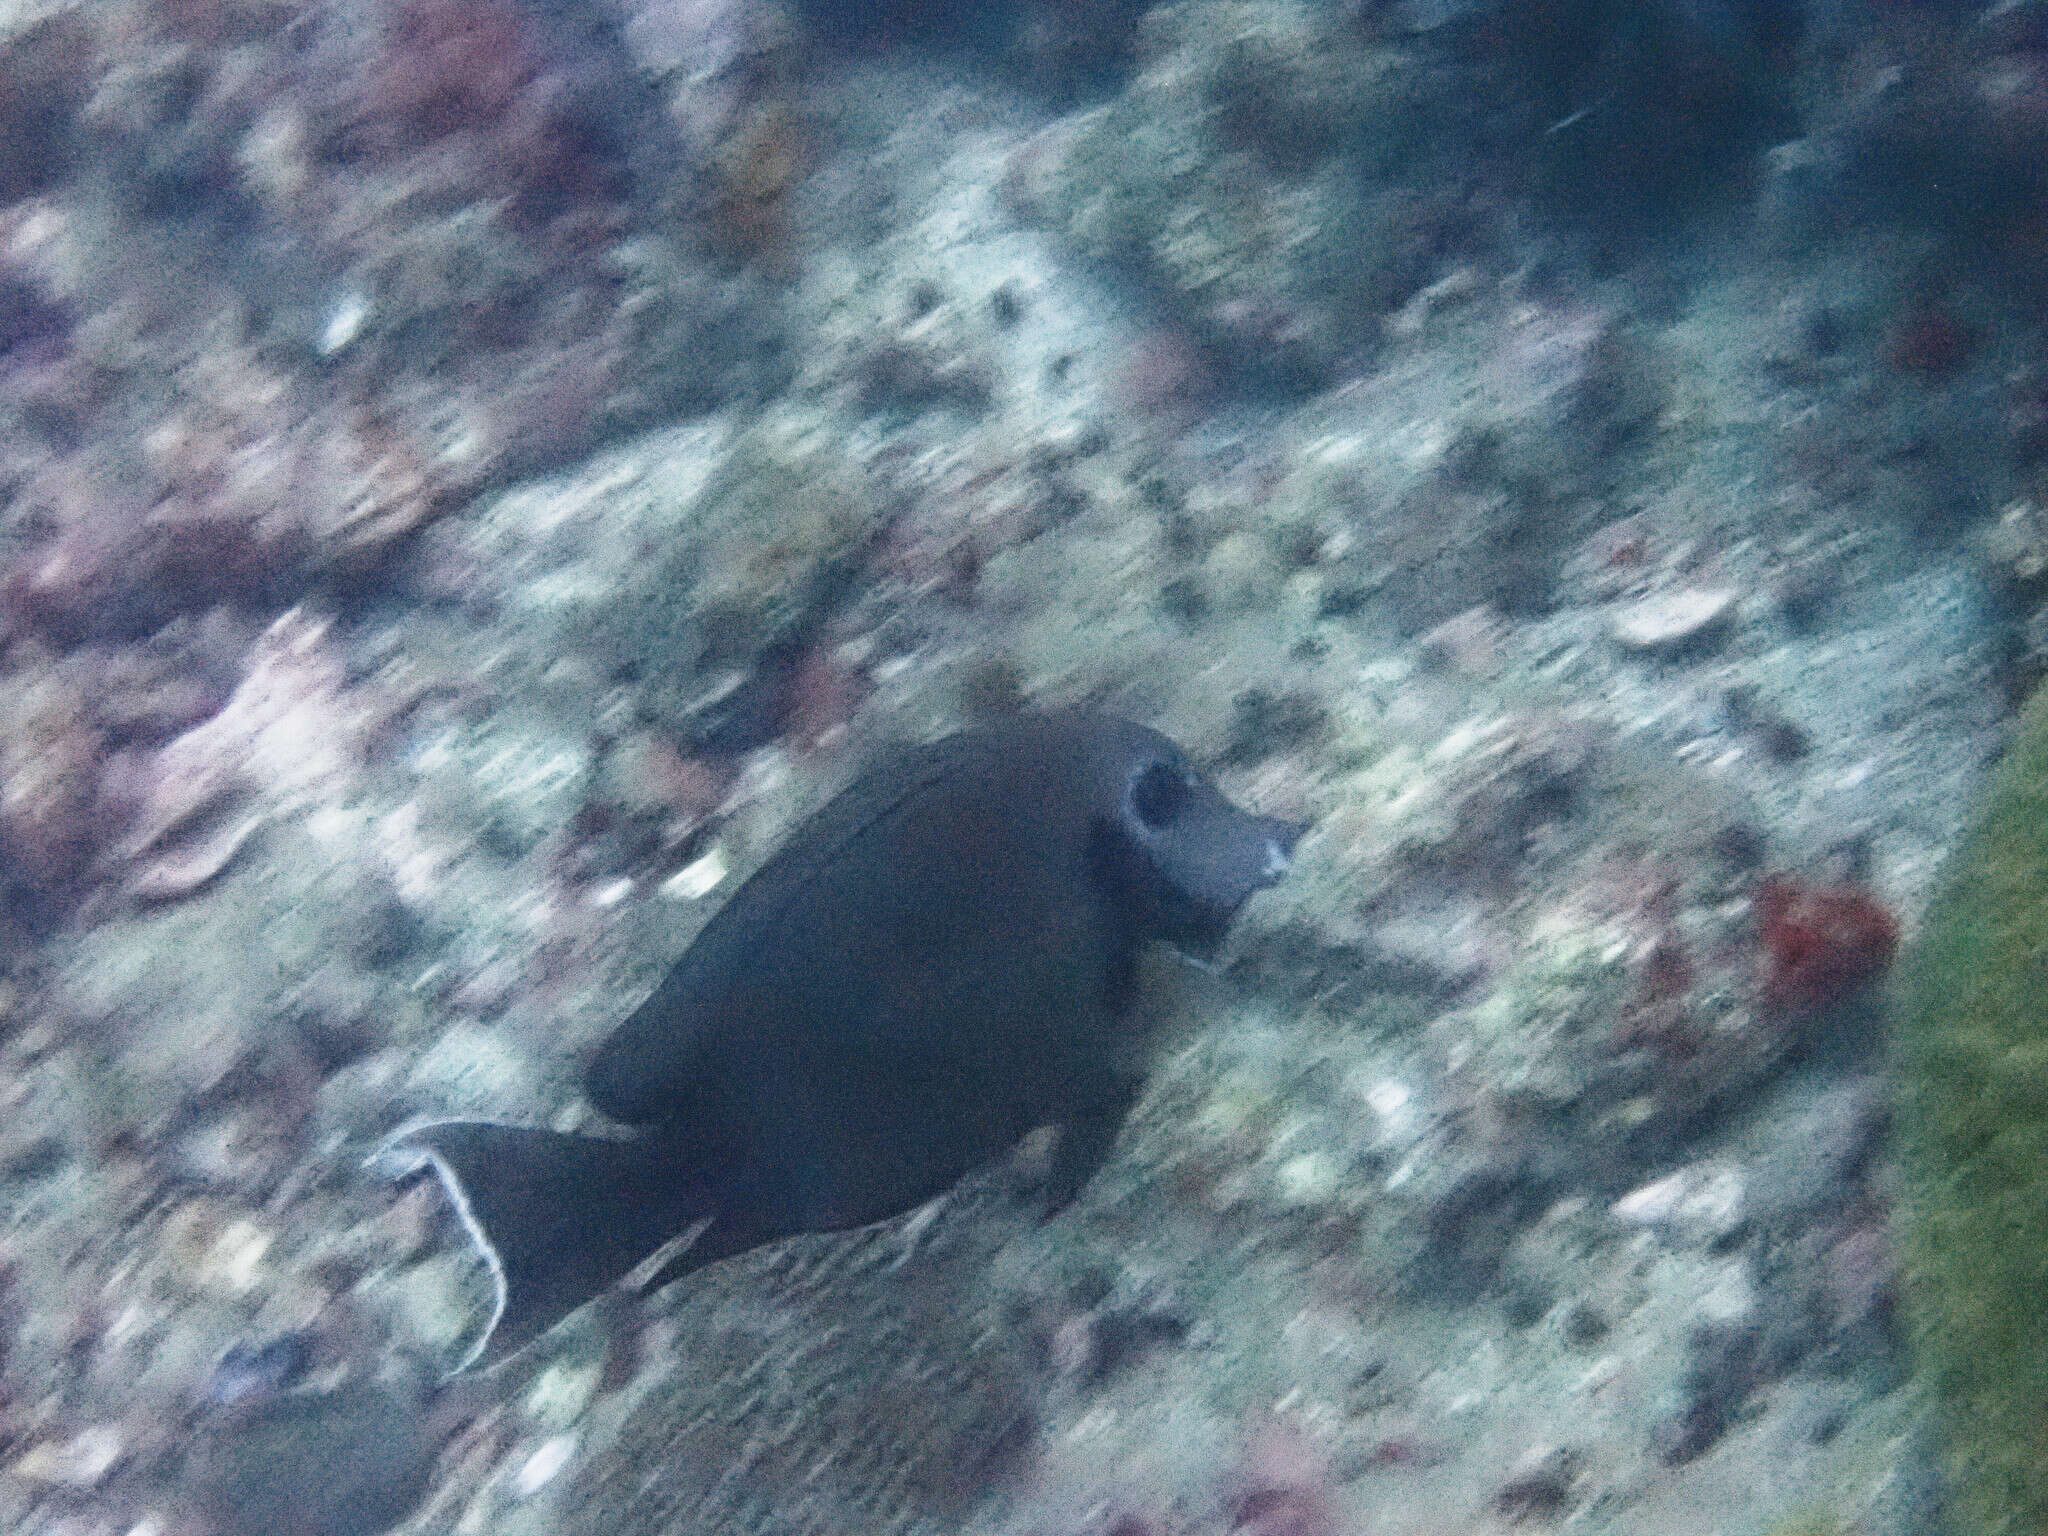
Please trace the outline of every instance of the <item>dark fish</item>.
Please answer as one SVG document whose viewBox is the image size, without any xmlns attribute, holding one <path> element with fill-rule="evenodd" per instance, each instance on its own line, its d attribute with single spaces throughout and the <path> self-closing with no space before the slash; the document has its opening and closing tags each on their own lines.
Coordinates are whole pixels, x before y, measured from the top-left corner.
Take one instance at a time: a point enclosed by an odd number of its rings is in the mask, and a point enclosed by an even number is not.
<svg viewBox="0 0 2048 1536">
<path fill-rule="evenodd" d="M 695 1224 L 703 1229 L 653 1283 L 792 1234 L 860 1226 L 913 1209 L 1043 1124 L 1061 1127 L 1048 1206 L 1063 1207 L 1101 1164 L 1143 1082 L 1127 1025 L 1142 943 L 1156 938 L 1198 959 L 1214 954 L 1245 899 L 1285 874 L 1300 827 L 1236 808 L 1160 733 L 1104 714 L 1030 715 L 917 748 L 863 776 L 807 822 L 718 912 L 656 990 L 598 1050 L 584 1077 L 590 1103 L 637 1134 L 616 1140 L 480 1121 L 444 1120 L 400 1132 L 377 1158 L 387 1170 L 435 1169 L 494 1270 L 498 1302 L 489 1328 L 463 1364 L 511 1355 Z"/>
</svg>

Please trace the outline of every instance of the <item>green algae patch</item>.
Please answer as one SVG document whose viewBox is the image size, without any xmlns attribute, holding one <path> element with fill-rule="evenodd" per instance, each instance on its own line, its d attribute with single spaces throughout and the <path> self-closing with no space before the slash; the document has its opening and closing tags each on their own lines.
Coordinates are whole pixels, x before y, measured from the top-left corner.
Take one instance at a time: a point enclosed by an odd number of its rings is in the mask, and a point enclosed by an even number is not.
<svg viewBox="0 0 2048 1536">
<path fill-rule="evenodd" d="M 2048 689 L 2034 696 L 1967 838 L 1955 856 L 1901 980 L 1895 1013 L 1907 1225 L 1907 1293 L 1920 1369 L 1941 1408 L 1960 1536 L 2039 1536 L 2048 1530 Z"/>
</svg>

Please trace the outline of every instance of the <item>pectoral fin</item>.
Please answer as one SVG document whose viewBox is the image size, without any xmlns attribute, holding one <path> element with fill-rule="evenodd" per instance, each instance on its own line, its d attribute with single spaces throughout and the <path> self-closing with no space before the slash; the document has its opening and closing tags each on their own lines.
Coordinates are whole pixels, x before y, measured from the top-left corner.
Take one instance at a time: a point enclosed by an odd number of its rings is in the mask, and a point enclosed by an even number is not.
<svg viewBox="0 0 2048 1536">
<path fill-rule="evenodd" d="M 1049 1218 L 1068 1207 L 1107 1160 L 1124 1123 L 1142 1091 L 1145 1079 L 1135 1073 L 1108 1072 L 1074 1107 L 1068 1118 L 1061 1124 L 1050 1177 L 1043 1195 L 1044 1215 Z"/>
</svg>

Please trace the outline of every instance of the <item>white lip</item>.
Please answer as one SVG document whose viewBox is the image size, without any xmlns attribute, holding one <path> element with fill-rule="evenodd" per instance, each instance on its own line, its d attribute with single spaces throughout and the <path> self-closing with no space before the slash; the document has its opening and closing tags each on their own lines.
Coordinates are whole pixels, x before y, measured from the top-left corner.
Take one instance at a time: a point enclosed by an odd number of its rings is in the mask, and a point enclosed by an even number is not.
<svg viewBox="0 0 2048 1536">
<path fill-rule="evenodd" d="M 1263 875 L 1269 883 L 1277 881 L 1286 874 L 1291 867 L 1292 858 L 1290 852 L 1276 839 L 1269 837 L 1266 841 L 1266 854 Z"/>
</svg>

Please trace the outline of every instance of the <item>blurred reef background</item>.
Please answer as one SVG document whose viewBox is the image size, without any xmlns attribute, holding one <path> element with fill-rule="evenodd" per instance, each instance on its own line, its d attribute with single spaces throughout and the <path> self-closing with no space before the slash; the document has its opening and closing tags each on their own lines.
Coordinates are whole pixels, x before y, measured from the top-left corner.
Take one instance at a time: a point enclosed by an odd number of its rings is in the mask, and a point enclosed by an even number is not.
<svg viewBox="0 0 2048 1536">
<path fill-rule="evenodd" d="M 2048 3 L 1931 0 L 0 0 L 0 1528 L 56 1536 L 967 1534 L 983 1536 L 1412 1536 L 1514 1530 L 1897 1536 L 2042 1532 L 2043 1259 L 2041 713 L 1973 842 L 1968 813 L 2048 658 Z M 439 1194 L 368 1178 L 361 1155 L 408 1117 L 468 1113 L 577 1128 L 577 1067 L 779 836 L 879 749 L 1034 704 L 1110 707 L 1168 731 L 1245 804 L 1314 822 L 1290 880 L 1249 907 L 1221 975 L 1156 968 L 1157 1073 L 1110 1166 L 1057 1221 L 1032 1216 L 1030 1150 L 904 1224 L 787 1245 L 583 1314 L 510 1371 L 444 1383 L 487 1292 Z"/>
</svg>

